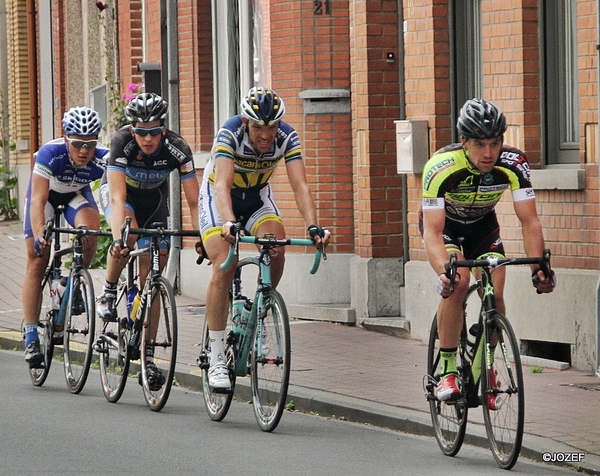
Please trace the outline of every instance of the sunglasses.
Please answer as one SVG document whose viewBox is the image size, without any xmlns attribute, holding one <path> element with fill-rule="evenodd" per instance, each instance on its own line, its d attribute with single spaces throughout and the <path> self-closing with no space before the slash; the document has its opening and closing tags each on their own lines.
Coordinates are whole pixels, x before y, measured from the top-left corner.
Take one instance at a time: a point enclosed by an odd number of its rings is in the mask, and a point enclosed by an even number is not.
<svg viewBox="0 0 600 476">
<path fill-rule="evenodd" d="M 144 137 L 149 134 L 153 137 L 155 137 L 161 134 L 165 128 L 165 126 L 157 126 L 159 127 L 147 128 L 133 127 L 133 132 L 137 135 Z"/>
<path fill-rule="evenodd" d="M 74 147 L 79 149 L 84 147 L 89 148 L 95 148 L 98 142 L 98 140 L 88 140 L 72 139 L 67 137 L 67 142 Z"/>
</svg>

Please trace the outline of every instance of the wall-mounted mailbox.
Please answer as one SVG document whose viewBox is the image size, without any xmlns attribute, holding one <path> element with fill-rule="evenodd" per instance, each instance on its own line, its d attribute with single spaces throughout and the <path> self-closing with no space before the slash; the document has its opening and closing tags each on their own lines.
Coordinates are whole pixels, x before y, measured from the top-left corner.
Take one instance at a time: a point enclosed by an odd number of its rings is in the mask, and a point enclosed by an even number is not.
<svg viewBox="0 0 600 476">
<path fill-rule="evenodd" d="M 397 159 L 397 171 L 399 174 L 412 173 L 422 173 L 425 164 L 429 157 L 429 147 L 428 128 L 427 121 L 420 121 L 398 120 L 395 121 L 396 127 Z"/>
</svg>

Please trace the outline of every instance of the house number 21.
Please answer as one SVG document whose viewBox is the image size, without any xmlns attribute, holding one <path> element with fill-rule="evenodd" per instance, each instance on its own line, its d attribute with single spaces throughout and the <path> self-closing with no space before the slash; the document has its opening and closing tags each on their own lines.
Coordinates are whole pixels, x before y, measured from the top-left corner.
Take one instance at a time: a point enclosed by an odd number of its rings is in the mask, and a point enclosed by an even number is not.
<svg viewBox="0 0 600 476">
<path fill-rule="evenodd" d="M 316 15 L 320 15 L 324 13 L 326 14 L 330 14 L 330 0 L 318 1 L 320 0 L 314 0 L 313 3 L 313 14 Z"/>
</svg>

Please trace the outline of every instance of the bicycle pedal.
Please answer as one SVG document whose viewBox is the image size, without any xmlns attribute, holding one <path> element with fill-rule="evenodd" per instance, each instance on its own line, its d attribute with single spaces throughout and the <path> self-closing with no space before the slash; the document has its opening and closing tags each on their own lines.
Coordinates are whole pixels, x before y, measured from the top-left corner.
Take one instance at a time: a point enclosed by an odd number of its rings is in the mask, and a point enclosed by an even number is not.
<svg viewBox="0 0 600 476">
<path fill-rule="evenodd" d="M 233 387 L 227 389 L 225 388 L 211 388 L 212 393 L 221 394 L 232 394 L 233 392 Z"/>
</svg>

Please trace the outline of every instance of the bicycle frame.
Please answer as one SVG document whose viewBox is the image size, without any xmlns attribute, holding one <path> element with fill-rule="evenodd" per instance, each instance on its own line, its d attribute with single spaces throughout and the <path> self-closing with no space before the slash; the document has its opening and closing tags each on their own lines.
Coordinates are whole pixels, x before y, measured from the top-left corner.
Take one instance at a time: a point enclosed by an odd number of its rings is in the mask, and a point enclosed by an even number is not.
<svg viewBox="0 0 600 476">
<path fill-rule="evenodd" d="M 271 250 L 276 247 L 288 245 L 305 246 L 315 246 L 311 239 L 293 239 L 279 240 L 271 236 L 266 236 L 261 238 L 252 236 L 238 236 L 236 243 L 230 249 L 229 256 L 221 266 L 222 269 L 226 269 L 232 264 L 233 258 L 237 253 L 239 243 L 248 243 L 261 245 L 259 256 L 251 256 L 241 259 L 238 263 L 235 276 L 232 284 L 231 295 L 232 300 L 241 295 L 241 271 L 243 267 L 250 265 L 258 266 L 258 273 L 257 286 L 252 307 L 248 321 L 238 323 L 240 331 L 235 337 L 236 341 L 234 346 L 236 350 L 235 371 L 236 376 L 245 376 L 249 373 L 247 364 L 252 342 L 253 332 L 256 326 L 257 344 L 257 352 L 260 352 L 262 335 L 262 321 L 259 317 L 266 313 L 265 293 L 274 288 L 272 284 L 270 264 L 271 258 Z M 322 253 L 317 248 L 313 265 L 309 273 L 314 274 L 318 269 Z"/>
</svg>

